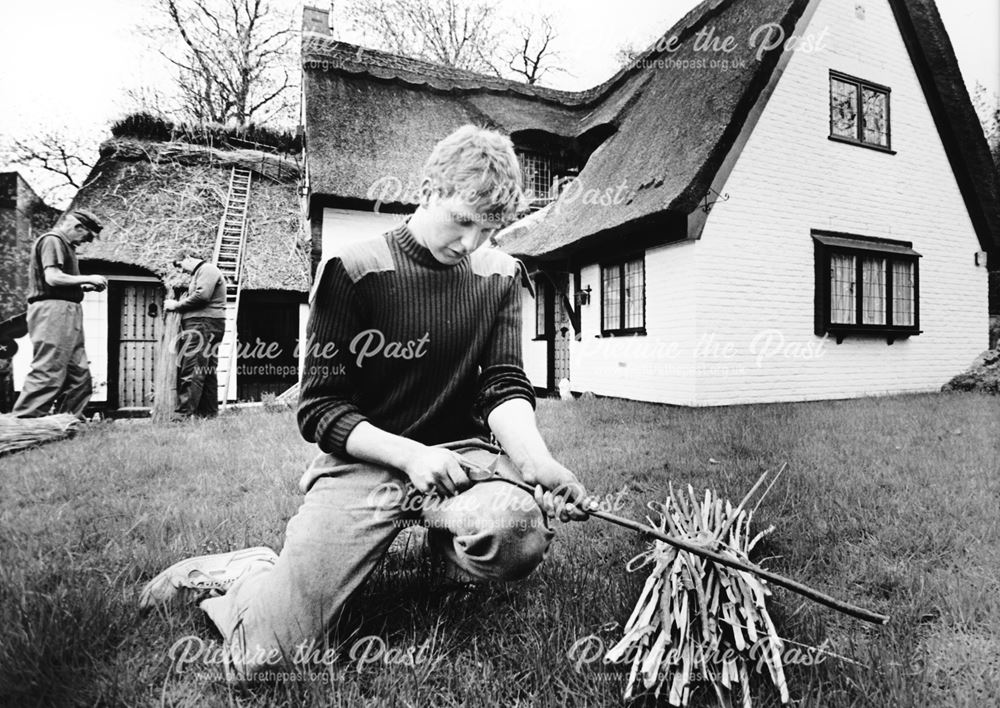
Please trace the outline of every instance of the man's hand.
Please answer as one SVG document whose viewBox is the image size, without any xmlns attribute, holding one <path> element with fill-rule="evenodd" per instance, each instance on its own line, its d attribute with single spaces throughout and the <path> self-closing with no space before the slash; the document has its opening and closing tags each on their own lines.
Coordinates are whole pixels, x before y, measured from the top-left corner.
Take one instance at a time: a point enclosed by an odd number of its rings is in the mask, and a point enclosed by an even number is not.
<svg viewBox="0 0 1000 708">
<path fill-rule="evenodd" d="M 535 500 L 548 515 L 557 516 L 563 523 L 572 520 L 580 521 L 589 518 L 587 510 L 592 508 L 592 503 L 586 494 L 586 490 L 574 474 L 549 455 L 537 460 L 528 460 L 520 470 L 525 481 L 535 486 Z"/>
<path fill-rule="evenodd" d="M 171 299 L 164 299 L 163 309 L 166 311 L 174 311 L 178 305 L 178 301 Z"/>
<path fill-rule="evenodd" d="M 459 464 L 459 455 L 449 450 L 435 447 L 423 446 L 423 448 L 409 458 L 403 469 L 414 486 L 421 492 L 427 494 L 435 492 L 444 497 L 454 496 L 472 485 L 466 473 Z"/>
<path fill-rule="evenodd" d="M 84 290 L 92 290 L 98 292 L 105 290 L 107 286 L 107 280 L 104 276 L 97 275 L 88 276 L 86 281 L 82 286 Z"/>
</svg>

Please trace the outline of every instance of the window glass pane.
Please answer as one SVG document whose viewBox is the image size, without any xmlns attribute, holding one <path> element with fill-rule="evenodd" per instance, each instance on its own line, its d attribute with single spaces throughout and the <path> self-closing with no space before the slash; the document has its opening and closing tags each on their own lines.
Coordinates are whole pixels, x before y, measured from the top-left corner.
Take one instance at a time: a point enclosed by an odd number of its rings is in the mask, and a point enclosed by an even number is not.
<svg viewBox="0 0 1000 708">
<path fill-rule="evenodd" d="M 602 289 L 603 317 L 602 328 L 606 330 L 621 329 L 620 314 L 620 292 L 621 286 L 618 266 L 602 267 Z"/>
<path fill-rule="evenodd" d="M 625 283 L 624 287 L 625 307 L 625 316 L 626 320 L 623 326 L 627 328 L 640 328 L 644 326 L 644 271 L 642 258 L 625 263 Z"/>
<path fill-rule="evenodd" d="M 862 88 L 862 106 L 863 142 L 875 145 L 888 146 L 887 113 L 887 105 L 888 97 L 886 93 L 868 88 Z"/>
<path fill-rule="evenodd" d="M 833 135 L 854 139 L 858 139 L 857 85 L 832 77 L 831 82 L 831 127 Z"/>
<path fill-rule="evenodd" d="M 910 262 L 893 262 L 893 324 L 899 326 L 914 326 L 915 304 L 914 264 Z"/>
<path fill-rule="evenodd" d="M 880 258 L 865 258 L 862 262 L 862 280 L 863 284 L 862 309 L 863 324 L 885 324 L 885 301 L 886 287 L 885 283 L 886 261 Z"/>
<path fill-rule="evenodd" d="M 535 280 L 535 289 L 536 297 L 535 301 L 536 313 L 536 336 L 545 336 L 547 332 L 546 326 L 547 318 L 547 312 L 546 283 L 540 278 Z"/>
<path fill-rule="evenodd" d="M 567 160 L 556 155 L 547 154 L 520 149 L 515 152 L 521 167 L 523 188 L 528 201 L 547 200 L 556 196 L 552 191 L 553 182 L 556 177 L 566 176 L 569 171 L 569 164 Z"/>
<path fill-rule="evenodd" d="M 830 273 L 831 283 L 830 322 L 836 324 L 855 324 L 856 316 L 855 284 L 856 274 L 856 261 L 854 255 L 832 254 L 830 258 Z"/>
</svg>

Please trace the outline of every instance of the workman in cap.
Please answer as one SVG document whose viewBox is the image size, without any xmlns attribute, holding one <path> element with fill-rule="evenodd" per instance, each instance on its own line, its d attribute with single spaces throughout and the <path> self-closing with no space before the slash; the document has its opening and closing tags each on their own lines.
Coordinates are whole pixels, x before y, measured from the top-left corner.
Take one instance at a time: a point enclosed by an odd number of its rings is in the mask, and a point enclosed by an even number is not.
<svg viewBox="0 0 1000 708">
<path fill-rule="evenodd" d="M 33 348 L 33 361 L 13 410 L 15 416 L 27 418 L 44 416 L 55 413 L 71 413 L 81 418 L 92 393 L 92 382 L 84 343 L 82 303 L 85 291 L 103 291 L 107 286 L 106 278 L 99 275 L 80 275 L 76 253 L 77 245 L 95 240 L 103 227 L 97 217 L 89 211 L 79 209 L 69 211 L 52 230 L 41 235 L 33 244 L 30 266 L 27 320 L 28 332 Z"/>
</svg>

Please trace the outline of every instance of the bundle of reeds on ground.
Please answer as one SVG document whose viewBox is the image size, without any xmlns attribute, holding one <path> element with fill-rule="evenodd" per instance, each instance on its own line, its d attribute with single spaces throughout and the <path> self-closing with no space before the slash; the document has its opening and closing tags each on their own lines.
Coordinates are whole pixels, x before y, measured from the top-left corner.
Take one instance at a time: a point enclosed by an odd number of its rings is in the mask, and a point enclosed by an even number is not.
<svg viewBox="0 0 1000 708">
<path fill-rule="evenodd" d="M 164 325 L 158 342 L 154 376 L 154 394 L 152 414 L 153 422 L 166 422 L 170 420 L 176 407 L 177 344 L 177 340 L 181 327 L 181 315 L 173 311 L 165 312 Z"/>
<path fill-rule="evenodd" d="M 626 698 L 644 690 L 659 696 L 665 692 L 670 705 L 687 706 L 696 683 L 708 683 L 715 692 L 721 706 L 731 706 L 738 691 L 743 706 L 750 706 L 749 678 L 751 670 L 764 664 L 784 703 L 789 699 L 782 662 L 782 644 L 764 602 L 771 593 L 765 581 L 748 572 L 727 567 L 657 540 L 650 549 L 630 561 L 629 570 L 653 566 L 637 604 L 624 627 L 624 638 L 605 654 L 606 663 L 632 662 L 625 693 Z M 751 536 L 750 525 L 753 512 L 743 508 L 764 477 L 737 508 L 708 490 L 699 498 L 689 485 L 687 493 L 670 490 L 670 495 L 660 507 L 656 528 L 675 537 L 704 545 L 727 557 L 746 562 L 756 543 L 774 527 Z"/>
<path fill-rule="evenodd" d="M 20 418 L 9 415 L 0 415 L 0 455 L 52 441 L 68 437 L 74 433 L 80 421 L 75 415 L 66 413 L 34 418 Z"/>
</svg>

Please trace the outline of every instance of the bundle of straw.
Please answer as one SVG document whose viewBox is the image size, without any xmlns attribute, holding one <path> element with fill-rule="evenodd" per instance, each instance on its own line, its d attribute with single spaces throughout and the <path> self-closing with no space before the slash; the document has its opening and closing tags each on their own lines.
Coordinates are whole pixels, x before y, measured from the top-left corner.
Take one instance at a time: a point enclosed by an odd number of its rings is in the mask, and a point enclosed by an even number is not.
<svg viewBox="0 0 1000 708">
<path fill-rule="evenodd" d="M 74 414 L 65 413 L 35 418 L 20 418 L 8 415 L 0 416 L 0 455 L 47 442 L 67 437 L 74 433 L 79 423 L 79 419 Z"/>
<path fill-rule="evenodd" d="M 181 314 L 169 310 L 165 315 L 164 322 L 158 342 L 154 374 L 154 390 L 152 416 L 154 422 L 166 422 L 170 420 L 176 407 L 177 347 L 177 341 L 181 326 Z"/>
<path fill-rule="evenodd" d="M 642 688 L 658 696 L 666 689 L 670 705 L 687 706 L 693 682 L 709 682 L 722 706 L 731 706 L 736 687 L 740 686 L 743 706 L 750 707 L 749 666 L 765 664 L 784 704 L 790 700 L 782 664 L 782 644 L 764 602 L 771 593 L 765 580 L 747 571 L 731 568 L 657 540 L 652 547 L 629 562 L 629 571 L 653 565 L 636 607 L 624 628 L 624 638 L 606 653 L 605 662 L 633 661 L 624 696 L 631 697 L 641 678 Z M 750 538 L 750 523 L 753 512 L 743 509 L 763 477 L 736 509 L 706 489 L 703 499 L 696 496 L 690 485 L 686 493 L 675 494 L 672 484 L 666 502 L 657 508 L 660 518 L 650 524 L 660 531 L 708 547 L 724 557 L 748 563 L 751 550 L 773 526 Z"/>
</svg>

